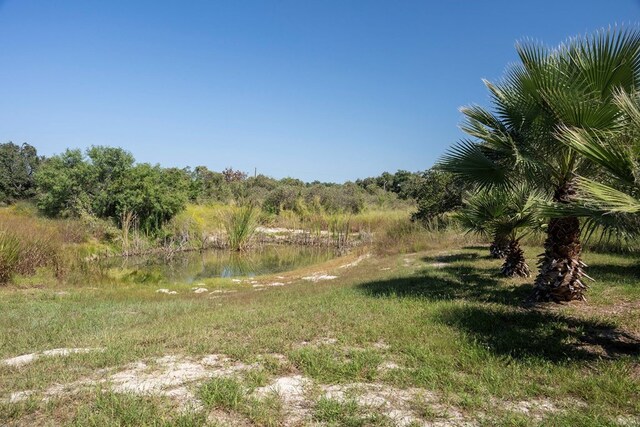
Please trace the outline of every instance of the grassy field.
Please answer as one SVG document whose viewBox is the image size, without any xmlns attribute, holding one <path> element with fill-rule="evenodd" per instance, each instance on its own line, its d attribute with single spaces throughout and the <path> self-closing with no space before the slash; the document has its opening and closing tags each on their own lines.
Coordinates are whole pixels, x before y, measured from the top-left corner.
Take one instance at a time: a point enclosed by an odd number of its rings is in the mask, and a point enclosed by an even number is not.
<svg viewBox="0 0 640 427">
<path fill-rule="evenodd" d="M 381 255 L 357 253 L 301 270 L 239 283 L 224 278 L 196 284 L 208 291 L 195 294 L 192 284 L 172 285 L 173 294 L 158 293 L 156 284 L 85 283 L 76 286 L 24 284 L 0 288 L 0 359 L 60 348 L 74 348 L 86 351 L 60 356 L 44 355 L 22 365 L 0 363 L 0 420 L 7 425 L 331 425 L 335 426 L 388 425 L 638 425 L 640 409 L 640 285 L 640 266 L 634 257 L 588 253 L 589 273 L 598 279 L 591 287 L 589 303 L 524 308 L 522 304 L 530 289 L 530 280 L 508 280 L 497 276 L 499 261 L 487 258 L 487 247 L 454 245 L 433 238 L 421 252 Z M 538 247 L 526 247 L 529 260 L 541 251 Z"/>
</svg>

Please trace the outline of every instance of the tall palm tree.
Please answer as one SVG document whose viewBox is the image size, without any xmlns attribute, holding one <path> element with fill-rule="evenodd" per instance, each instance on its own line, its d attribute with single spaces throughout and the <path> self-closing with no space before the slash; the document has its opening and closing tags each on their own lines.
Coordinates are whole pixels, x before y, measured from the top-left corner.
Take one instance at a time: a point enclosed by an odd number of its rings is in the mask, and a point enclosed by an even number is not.
<svg viewBox="0 0 640 427">
<path fill-rule="evenodd" d="M 493 111 L 474 106 L 462 109 L 465 119 L 462 129 L 475 139 L 461 141 L 446 154 L 441 163 L 443 168 L 464 177 L 481 188 L 500 186 L 508 187 L 524 179 L 553 195 L 553 201 L 560 205 L 568 205 L 576 200 L 576 176 L 591 177 L 595 169 L 594 164 L 572 146 L 562 142 L 559 132 L 563 128 L 588 129 L 592 132 L 605 132 L 616 128 L 619 123 L 620 106 L 615 100 L 615 95 L 620 89 L 631 93 L 640 87 L 640 33 L 636 30 L 614 28 L 600 31 L 590 36 L 572 38 L 553 50 L 536 43 L 522 43 L 515 46 L 521 62 L 508 68 L 502 81 L 495 84 L 485 81 L 491 96 Z M 547 225 L 547 236 L 539 264 L 539 272 L 534 285 L 534 298 L 544 301 L 558 301 L 583 300 L 586 286 L 582 281 L 585 265 L 581 260 L 581 227 L 579 218 L 572 214 L 550 219 Z"/>
<path fill-rule="evenodd" d="M 465 200 L 465 206 L 457 213 L 457 218 L 468 231 L 487 236 L 500 236 L 506 241 L 505 250 L 505 260 L 501 269 L 502 274 L 509 276 L 530 277 L 530 269 L 524 257 L 524 252 L 520 246 L 520 240 L 539 225 L 537 207 L 541 195 L 525 186 L 520 186 L 511 191 L 500 189 L 483 190 Z"/>
</svg>

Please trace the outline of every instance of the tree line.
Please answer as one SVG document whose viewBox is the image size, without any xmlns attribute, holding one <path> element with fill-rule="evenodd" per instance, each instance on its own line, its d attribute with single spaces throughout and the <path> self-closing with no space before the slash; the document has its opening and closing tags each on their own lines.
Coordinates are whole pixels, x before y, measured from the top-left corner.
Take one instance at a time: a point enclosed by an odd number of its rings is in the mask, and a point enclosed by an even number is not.
<svg viewBox="0 0 640 427">
<path fill-rule="evenodd" d="M 283 211 L 291 211 L 302 216 L 317 213 L 339 213 L 356 214 L 368 208 L 385 209 L 418 205 L 413 217 L 417 220 L 428 220 L 456 209 L 462 204 L 463 182 L 455 179 L 453 174 L 436 170 L 418 172 L 398 171 L 342 184 L 315 182 L 307 183 L 295 178 L 276 179 L 263 175 L 248 176 L 245 172 L 228 168 L 220 172 L 213 171 L 204 166 L 192 168 L 166 168 L 146 163 L 136 163 L 132 154 L 119 147 L 93 146 L 85 150 L 71 149 L 48 158 L 38 155 L 36 149 L 28 144 L 18 145 L 10 142 L 0 145 L 0 203 L 10 204 L 23 199 L 33 199 L 42 213 L 50 217 L 74 217 L 91 216 L 111 220 L 120 226 L 134 216 L 140 228 L 149 233 L 156 232 L 189 203 L 220 203 L 249 204 L 260 207 L 266 214 L 278 215 Z"/>
</svg>

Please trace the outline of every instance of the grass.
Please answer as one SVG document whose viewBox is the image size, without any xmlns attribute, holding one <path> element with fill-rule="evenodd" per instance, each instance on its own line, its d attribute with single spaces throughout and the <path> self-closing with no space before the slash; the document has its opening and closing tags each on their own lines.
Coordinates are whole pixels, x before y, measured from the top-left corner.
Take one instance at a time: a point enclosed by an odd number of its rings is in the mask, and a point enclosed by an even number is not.
<svg viewBox="0 0 640 427">
<path fill-rule="evenodd" d="M 281 353 L 287 362 L 261 362 L 264 369 L 189 385 L 203 400 L 205 409 L 181 415 L 171 398 L 115 394 L 97 388 L 43 402 L 38 397 L 22 403 L 0 403 L 1 424 L 44 424 L 44 420 L 71 425 L 205 425 L 209 413 L 219 411 L 257 425 L 280 425 L 284 418 L 282 397 L 256 398 L 252 391 L 282 376 L 301 375 L 316 385 L 374 383 L 402 390 L 417 388 L 436 395 L 438 403 L 412 402 L 412 410 L 427 419 L 442 420 L 443 413 L 456 411 L 482 425 L 524 425 L 584 426 L 618 425 L 623 416 L 636 421 L 640 408 L 640 294 L 638 257 L 588 252 L 585 257 L 591 275 L 597 279 L 589 291 L 589 303 L 524 308 L 521 304 L 531 289 L 531 280 L 505 279 L 498 275 L 500 260 L 489 259 L 487 247 L 474 245 L 453 234 L 415 237 L 418 253 L 398 243 L 394 250 L 382 251 L 352 268 L 339 268 L 356 258 L 357 254 L 282 274 L 292 285 L 255 292 L 250 285 L 219 281 L 210 285 L 239 291 L 214 298 L 190 292 L 191 284 L 177 284 L 178 296 L 157 295 L 155 283 L 96 281 L 70 286 L 61 283 L 49 286 L 10 286 L 0 289 L 0 359 L 58 347 L 105 347 L 105 351 L 58 358 L 43 358 L 17 369 L 0 365 L 0 398 L 21 390 L 43 391 L 55 384 L 67 384 L 94 375 L 102 369 L 118 370 L 130 363 L 171 354 L 195 358 L 214 353 L 227 355 L 231 360 L 251 364 Z M 329 425 L 392 425 L 382 409 L 365 410 L 349 401 L 333 400 L 312 393 L 308 416 Z M 553 402 L 557 410 L 526 415 L 512 408 L 518 402 L 547 401 Z M 312 284 L 299 278 L 317 271 L 338 275 L 338 279 Z M 528 245 L 525 252 L 531 264 L 541 248 Z M 389 360 L 398 365 L 396 370 L 379 369 Z M 265 284 L 276 278 L 258 277 Z"/>
<path fill-rule="evenodd" d="M 323 422 L 330 426 L 339 426 L 352 427 L 389 425 L 389 421 L 376 414 L 367 414 L 354 400 L 349 400 L 345 402 L 333 399 L 324 398 L 320 398 L 316 403 L 313 414 L 313 420 Z"/>
<path fill-rule="evenodd" d="M 243 387 L 237 380 L 230 378 L 213 378 L 200 387 L 200 396 L 202 401 L 209 406 L 233 410 L 237 409 L 243 401 L 244 395 Z"/>
<path fill-rule="evenodd" d="M 240 251 L 246 249 L 250 240 L 255 233 L 258 225 L 258 220 L 259 210 L 251 205 L 236 208 L 225 216 L 224 223 L 229 247 L 231 250 Z"/>
</svg>

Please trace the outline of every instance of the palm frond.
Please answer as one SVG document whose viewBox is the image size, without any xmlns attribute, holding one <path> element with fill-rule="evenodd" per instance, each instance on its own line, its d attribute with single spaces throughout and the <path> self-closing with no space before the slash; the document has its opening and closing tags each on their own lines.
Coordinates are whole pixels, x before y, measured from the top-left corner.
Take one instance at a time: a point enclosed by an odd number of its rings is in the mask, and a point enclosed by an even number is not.
<svg viewBox="0 0 640 427">
<path fill-rule="evenodd" d="M 560 140 L 582 155 L 605 169 L 615 177 L 629 185 L 633 185 L 635 181 L 634 170 L 635 166 L 628 152 L 624 146 L 612 145 L 610 139 L 609 141 L 591 131 L 574 128 L 561 128 L 558 134 Z"/>
<path fill-rule="evenodd" d="M 438 167 L 444 170 L 455 174 L 468 182 L 472 182 L 480 188 L 487 188 L 498 186 L 508 185 L 507 172 L 506 168 L 494 159 L 500 157 L 498 152 L 491 153 L 491 149 L 468 140 L 462 140 L 449 149 L 438 163 Z"/>
<path fill-rule="evenodd" d="M 592 204 L 605 211 L 615 213 L 624 213 L 633 214 L 640 213 L 640 199 L 636 198 L 631 195 L 607 185 L 587 178 L 579 177 L 577 181 L 580 192 L 578 200 L 582 202 Z"/>
</svg>

